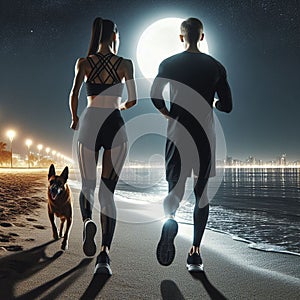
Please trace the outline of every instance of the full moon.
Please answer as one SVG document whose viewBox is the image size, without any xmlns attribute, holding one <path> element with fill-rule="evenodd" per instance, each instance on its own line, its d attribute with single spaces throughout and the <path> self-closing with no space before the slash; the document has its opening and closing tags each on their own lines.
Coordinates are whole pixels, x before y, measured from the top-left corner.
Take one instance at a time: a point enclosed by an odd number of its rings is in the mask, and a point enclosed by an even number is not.
<svg viewBox="0 0 300 300">
<path fill-rule="evenodd" d="M 145 78 L 153 78 L 157 75 L 158 71 L 159 64 L 166 58 L 180 52 L 184 51 L 183 44 L 179 39 L 180 31 L 180 26 L 184 19 L 180 18 L 165 18 L 157 21 L 153 23 L 145 29 L 140 38 L 137 47 L 137 59 L 139 67 L 142 73 Z M 204 40 L 200 42 L 200 51 L 208 54 L 208 46 L 206 41 L 204 37 Z"/>
</svg>

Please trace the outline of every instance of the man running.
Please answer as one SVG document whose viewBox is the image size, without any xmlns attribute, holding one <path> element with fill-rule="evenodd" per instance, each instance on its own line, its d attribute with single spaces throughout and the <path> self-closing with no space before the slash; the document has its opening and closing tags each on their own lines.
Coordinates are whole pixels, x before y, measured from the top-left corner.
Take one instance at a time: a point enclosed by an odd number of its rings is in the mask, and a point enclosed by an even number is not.
<svg viewBox="0 0 300 300">
<path fill-rule="evenodd" d="M 201 52 L 198 45 L 204 38 L 202 21 L 195 18 L 189 18 L 181 24 L 180 40 L 184 43 L 185 51 L 165 59 L 160 65 L 158 74 L 153 83 L 151 91 L 151 98 L 154 105 L 168 120 L 167 138 L 165 152 L 166 178 L 168 182 L 169 192 L 164 201 L 164 209 L 167 220 L 163 225 L 161 237 L 157 247 L 156 255 L 160 264 L 166 266 L 171 264 L 175 256 L 174 240 L 178 230 L 178 225 L 174 218 L 177 209 L 184 195 L 186 179 L 191 176 L 192 170 L 194 177 L 194 188 L 195 202 L 193 218 L 194 222 L 194 234 L 192 246 L 188 254 L 187 263 L 188 271 L 193 272 L 204 271 L 200 251 L 200 245 L 209 214 L 209 203 L 207 193 L 207 184 L 210 177 L 215 176 L 215 153 L 213 121 L 212 111 L 214 106 L 219 110 L 228 113 L 232 110 L 232 99 L 225 68 L 214 58 Z M 166 84 L 170 84 L 170 110 L 166 105 L 162 94 Z M 215 92 L 219 99 L 214 103 Z"/>
</svg>

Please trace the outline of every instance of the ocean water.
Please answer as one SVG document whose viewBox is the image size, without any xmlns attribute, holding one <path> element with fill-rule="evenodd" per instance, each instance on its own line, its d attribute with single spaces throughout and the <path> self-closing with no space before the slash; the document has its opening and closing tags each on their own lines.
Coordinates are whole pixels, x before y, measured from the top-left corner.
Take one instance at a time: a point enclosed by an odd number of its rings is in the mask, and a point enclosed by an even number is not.
<svg viewBox="0 0 300 300">
<path fill-rule="evenodd" d="M 250 247 L 266 251 L 291 252 L 300 255 L 300 169 L 294 168 L 272 169 L 235 169 L 217 169 L 222 179 L 216 193 L 210 202 L 210 212 L 207 226 L 211 229 L 228 233 L 234 238 L 248 243 Z M 131 203 L 138 202 L 161 202 L 167 192 L 167 183 L 164 178 L 164 168 L 129 168 L 123 170 L 121 178 L 117 188 L 116 195 L 130 199 Z M 185 223 L 192 224 L 192 214 L 194 202 L 191 180 L 188 180 L 185 195 L 177 214 L 178 219 Z"/>
</svg>

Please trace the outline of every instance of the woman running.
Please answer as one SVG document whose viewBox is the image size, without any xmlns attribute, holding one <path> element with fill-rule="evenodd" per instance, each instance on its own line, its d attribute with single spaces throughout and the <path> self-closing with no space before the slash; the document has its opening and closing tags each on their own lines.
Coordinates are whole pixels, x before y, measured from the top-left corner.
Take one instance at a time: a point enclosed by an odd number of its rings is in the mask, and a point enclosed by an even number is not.
<svg viewBox="0 0 300 300">
<path fill-rule="evenodd" d="M 103 146 L 101 182 L 98 195 L 101 208 L 100 216 L 102 233 L 102 241 L 100 253 L 98 256 L 94 273 L 112 274 L 110 266 L 109 252 L 116 224 L 116 209 L 114 201 L 114 191 L 127 154 L 127 137 L 123 119 L 119 111 L 127 109 L 136 104 L 136 88 L 134 80 L 134 70 L 132 61 L 121 57 L 117 55 L 119 44 L 119 35 L 116 24 L 110 20 L 96 18 L 93 23 L 92 34 L 87 57 L 78 59 L 76 63 L 74 80 L 70 95 L 70 109 L 72 116 L 71 128 L 75 130 L 78 126 L 79 131 L 77 147 L 78 161 L 81 175 L 82 187 L 79 198 L 82 218 L 84 223 L 83 236 L 83 251 L 88 257 L 96 254 L 96 245 L 94 239 L 97 229 L 96 225 L 92 219 L 92 212 L 97 174 L 97 166 L 99 151 Z M 77 111 L 79 94 L 83 81 L 85 81 L 87 96 L 87 107 L 79 121 Z M 121 98 L 125 80 L 129 100 L 121 104 Z"/>
</svg>

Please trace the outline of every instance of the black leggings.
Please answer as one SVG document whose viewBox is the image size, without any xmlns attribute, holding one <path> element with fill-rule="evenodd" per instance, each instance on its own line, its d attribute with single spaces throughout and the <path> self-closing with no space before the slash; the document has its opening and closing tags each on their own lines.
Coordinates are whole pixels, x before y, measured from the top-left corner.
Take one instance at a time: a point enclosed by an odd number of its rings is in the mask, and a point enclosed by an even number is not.
<svg viewBox="0 0 300 300">
<path fill-rule="evenodd" d="M 199 179 L 195 177 L 194 187 L 195 203 L 193 215 L 194 225 L 193 246 L 200 247 L 200 245 L 207 222 L 209 213 L 209 204 L 207 196 L 207 187 L 208 179 Z M 175 215 L 176 211 L 179 206 L 179 204 L 183 197 L 185 189 L 185 185 L 186 179 L 179 181 L 168 181 L 169 185 L 169 192 L 168 196 L 164 199 L 164 209 L 166 215 Z"/>
<path fill-rule="evenodd" d="M 111 149 L 104 150 L 102 161 L 102 172 L 98 196 L 101 208 L 100 215 L 102 234 L 102 246 L 106 246 L 110 249 L 111 244 L 114 233 L 116 221 L 116 209 L 114 199 L 114 193 L 117 182 L 127 154 L 127 142 Z M 94 203 L 94 192 L 96 187 L 97 169 L 98 158 L 99 152 L 90 150 L 89 148 L 85 147 L 83 143 L 78 142 L 78 159 L 82 182 L 82 187 L 79 198 L 81 213 L 83 221 L 88 218 L 92 219 L 92 211 Z"/>
</svg>

